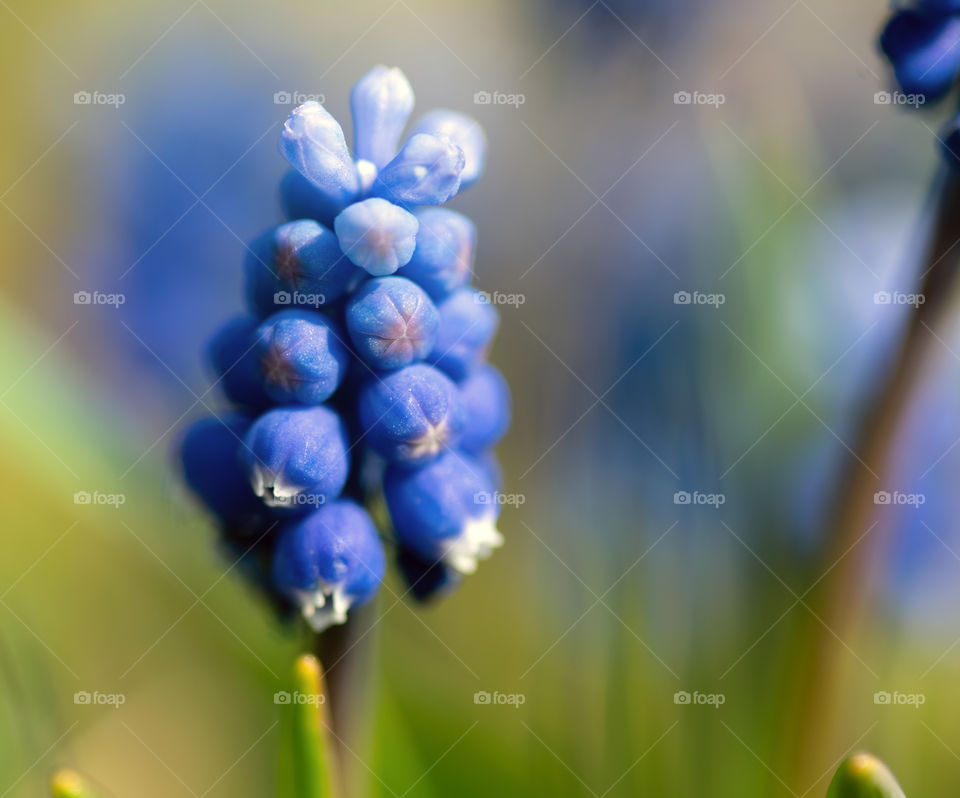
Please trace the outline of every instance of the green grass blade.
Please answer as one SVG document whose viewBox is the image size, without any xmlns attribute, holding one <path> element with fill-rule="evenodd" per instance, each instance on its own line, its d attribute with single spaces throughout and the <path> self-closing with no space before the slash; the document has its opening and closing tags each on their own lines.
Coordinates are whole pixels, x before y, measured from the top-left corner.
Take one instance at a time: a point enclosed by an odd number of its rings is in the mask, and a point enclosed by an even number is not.
<svg viewBox="0 0 960 798">
<path fill-rule="evenodd" d="M 294 668 L 295 693 L 292 697 L 291 708 L 294 714 L 293 733 L 294 773 L 296 798 L 331 798 L 335 795 L 334 748 L 329 739 L 329 719 L 326 706 L 326 695 L 321 665 L 315 656 L 302 654 L 296 661 Z"/>
</svg>

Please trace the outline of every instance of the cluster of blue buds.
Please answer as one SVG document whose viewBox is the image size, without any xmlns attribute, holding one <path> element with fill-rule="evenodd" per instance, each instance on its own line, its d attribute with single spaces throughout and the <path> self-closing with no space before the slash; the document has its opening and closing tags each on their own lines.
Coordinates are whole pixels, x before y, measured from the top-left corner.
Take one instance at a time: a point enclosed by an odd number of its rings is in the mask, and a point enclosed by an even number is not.
<svg viewBox="0 0 960 798">
<path fill-rule="evenodd" d="M 279 149 L 293 168 L 281 181 L 281 202 L 289 221 L 265 232 L 250 246 L 245 273 L 250 314 L 227 322 L 211 343 L 208 354 L 224 394 L 234 407 L 229 416 L 202 419 L 187 432 L 181 450 L 185 481 L 219 523 L 222 541 L 241 556 L 250 576 L 286 610 L 299 609 L 316 630 L 345 621 L 349 608 L 370 601 L 385 575 L 387 542 L 414 595 L 423 599 L 452 586 L 503 542 L 496 528 L 500 472 L 491 451 L 509 424 L 510 398 L 504 379 L 485 359 L 499 319 L 485 295 L 470 287 L 477 230 L 465 216 L 440 206 L 480 177 L 485 159 L 485 137 L 474 119 L 443 109 L 426 114 L 399 146 L 415 97 L 403 72 L 378 66 L 358 82 L 350 95 L 355 134 L 352 156 L 338 122 L 317 102 L 304 103 L 291 113 L 283 126 Z M 367 508 L 386 510 L 372 513 L 393 529 L 379 532 Z"/>
<path fill-rule="evenodd" d="M 917 108 L 943 100 L 955 85 L 960 68 L 960 0 L 918 0 L 911 7 L 898 7 L 880 35 L 880 48 L 891 64 L 896 82 L 902 94 L 897 103 Z M 953 168 L 960 168 L 960 114 L 955 114 L 939 137 L 948 161 Z"/>
</svg>

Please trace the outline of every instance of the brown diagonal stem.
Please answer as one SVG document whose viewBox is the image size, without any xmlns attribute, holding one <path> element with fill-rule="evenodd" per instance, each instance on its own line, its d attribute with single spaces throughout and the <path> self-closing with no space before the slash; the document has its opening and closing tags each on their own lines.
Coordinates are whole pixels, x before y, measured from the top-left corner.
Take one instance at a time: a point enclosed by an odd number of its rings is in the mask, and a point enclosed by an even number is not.
<svg viewBox="0 0 960 798">
<path fill-rule="evenodd" d="M 941 179 L 932 238 L 919 281 L 925 301 L 915 309 L 907 323 L 898 353 L 869 399 L 853 448 L 861 460 L 852 459 L 840 481 L 832 520 L 818 557 L 816 577 L 831 569 L 812 595 L 807 627 L 804 666 L 800 669 L 794 737 L 790 747 L 795 783 L 804 789 L 844 752 L 835 748 L 844 686 L 850 684 L 851 668 L 862 668 L 844 647 L 857 637 L 868 614 L 874 581 L 884 573 L 894 532 L 881 524 L 871 527 L 878 517 L 873 493 L 884 488 L 891 462 L 896 434 L 929 362 L 936 330 L 950 305 L 960 262 L 960 176 L 952 173 Z"/>
</svg>

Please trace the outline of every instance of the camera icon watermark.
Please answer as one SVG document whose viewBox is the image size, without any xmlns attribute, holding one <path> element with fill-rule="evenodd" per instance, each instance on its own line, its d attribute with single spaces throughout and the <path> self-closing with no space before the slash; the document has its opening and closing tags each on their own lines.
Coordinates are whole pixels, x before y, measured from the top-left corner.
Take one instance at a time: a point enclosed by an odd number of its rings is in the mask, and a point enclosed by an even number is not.
<svg viewBox="0 0 960 798">
<path fill-rule="evenodd" d="M 689 292 L 687 291 L 677 291 L 672 298 L 675 305 L 706 305 L 716 307 L 725 304 L 726 298 L 724 294 L 720 293 L 706 293 L 698 291 Z"/>
<path fill-rule="evenodd" d="M 125 504 L 126 500 L 125 494 L 119 493 L 105 493 L 98 491 L 79 491 L 73 494 L 73 502 L 77 505 L 91 505 L 110 506 L 116 509 Z"/>
<path fill-rule="evenodd" d="M 492 492 L 486 491 L 482 491 L 474 493 L 474 502 L 478 505 L 494 505 L 519 507 L 525 504 L 526 500 L 525 494 L 507 494 L 497 491 Z"/>
<path fill-rule="evenodd" d="M 909 293 L 897 291 L 892 292 L 886 291 L 880 291 L 873 294 L 873 302 L 877 305 L 904 305 L 911 306 L 915 308 L 925 303 L 925 295 L 922 293 Z"/>
<path fill-rule="evenodd" d="M 708 93 L 697 91 L 692 92 L 688 91 L 679 91 L 674 93 L 673 99 L 674 105 L 682 105 L 705 106 L 712 107 L 717 109 L 726 103 L 726 96 L 721 93 Z"/>
<path fill-rule="evenodd" d="M 880 506 L 906 506 L 919 507 L 925 504 L 926 500 L 925 494 L 919 493 L 905 493 L 898 491 L 877 491 L 874 495 L 874 504 Z"/>
<path fill-rule="evenodd" d="M 698 491 L 676 491 L 673 496 L 673 504 L 683 506 L 687 505 L 706 506 L 717 508 L 726 503 L 726 496 L 722 493 L 705 493 Z"/>
<path fill-rule="evenodd" d="M 875 705 L 884 706 L 910 706 L 917 709 L 926 702 L 926 698 L 925 694 L 919 693 L 903 693 L 899 691 L 876 691 L 873 696 L 873 701 Z"/>
<path fill-rule="evenodd" d="M 476 291 L 474 295 L 474 300 L 476 304 L 504 305 L 518 307 L 526 303 L 526 294 L 518 293 L 505 293 L 497 291 L 491 292 Z"/>
<path fill-rule="evenodd" d="M 125 295 L 121 293 L 106 293 L 98 291 L 91 292 L 84 290 L 73 293 L 73 303 L 76 305 L 106 305 L 118 308 L 125 303 L 126 299 Z"/>
<path fill-rule="evenodd" d="M 126 96 L 121 93 L 110 93 L 99 91 L 88 91 L 82 90 L 74 93 L 73 99 L 74 105 L 84 105 L 105 106 L 117 108 L 126 103 Z"/>
<path fill-rule="evenodd" d="M 725 694 L 719 693 L 702 693 L 698 691 L 677 691 L 673 697 L 674 704 L 684 706 L 710 706 L 717 708 L 725 704 L 726 700 Z"/>
<path fill-rule="evenodd" d="M 323 705 L 327 699 L 324 694 L 303 693 L 299 691 L 287 692 L 289 691 L 279 691 L 274 693 L 273 700 L 274 704 L 279 705 Z"/>
<path fill-rule="evenodd" d="M 324 294 L 320 293 L 309 293 L 297 291 L 279 291 L 274 293 L 273 298 L 274 304 L 280 306 L 292 306 L 318 308 L 326 304 L 326 298 Z"/>
<path fill-rule="evenodd" d="M 322 494 L 307 492 L 302 492 L 291 496 L 274 496 L 271 500 L 272 506 L 293 508 L 302 507 L 319 507 L 326 504 L 326 496 Z"/>
<path fill-rule="evenodd" d="M 526 96 L 521 93 L 510 93 L 499 91 L 488 91 L 482 90 L 474 93 L 473 98 L 474 105 L 504 105 L 518 108 L 526 102 Z"/>
<path fill-rule="evenodd" d="M 924 94 L 916 93 L 906 93 L 899 91 L 879 91 L 874 94 L 874 103 L 877 105 L 884 105 L 907 106 L 918 108 L 926 103 L 926 98 Z"/>
<path fill-rule="evenodd" d="M 117 709 L 126 702 L 126 696 L 122 693 L 103 693 L 99 691 L 79 691 L 74 693 L 73 699 L 74 705 L 89 706 L 111 706 Z"/>
<path fill-rule="evenodd" d="M 502 693 L 499 691 L 477 691 L 473 697 L 474 705 L 509 706 L 519 709 L 526 701 L 526 694 L 518 693 Z"/>
<path fill-rule="evenodd" d="M 307 102 L 316 102 L 322 105 L 325 103 L 325 95 L 314 93 L 307 93 L 299 91 L 295 91 L 279 90 L 274 93 L 273 98 L 274 105 L 300 105 Z"/>
</svg>

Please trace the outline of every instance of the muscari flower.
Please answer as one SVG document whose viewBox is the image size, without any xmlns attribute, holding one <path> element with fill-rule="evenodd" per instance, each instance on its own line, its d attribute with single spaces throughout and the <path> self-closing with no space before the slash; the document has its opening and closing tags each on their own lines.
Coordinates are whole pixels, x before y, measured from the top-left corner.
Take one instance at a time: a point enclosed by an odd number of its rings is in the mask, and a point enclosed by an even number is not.
<svg viewBox="0 0 960 798">
<path fill-rule="evenodd" d="M 462 214 L 436 207 L 479 178 L 484 165 L 486 142 L 477 122 L 453 111 L 432 111 L 415 124 L 407 141 L 399 144 L 413 105 L 413 93 L 401 71 L 378 66 L 358 82 L 350 98 L 355 130 L 353 156 L 338 123 L 316 102 L 295 109 L 282 129 L 280 149 L 294 169 L 282 178 L 281 202 L 291 221 L 265 232 L 250 246 L 245 264 L 248 302 L 253 315 L 232 320 L 218 334 L 209 353 L 226 398 L 245 410 L 228 428 L 209 420 L 189 434 L 182 450 L 186 479 L 219 521 L 223 539 L 244 559 L 242 567 L 282 610 L 297 606 L 315 629 L 344 621 L 350 607 L 369 601 L 384 576 L 384 547 L 363 504 L 382 491 L 386 494 L 396 559 L 416 598 L 425 598 L 451 589 L 503 540 L 494 528 L 498 507 L 492 497 L 502 478 L 491 449 L 509 424 L 509 396 L 502 378 L 483 362 L 497 325 L 497 312 L 467 285 L 472 272 L 476 229 Z"/>
</svg>

